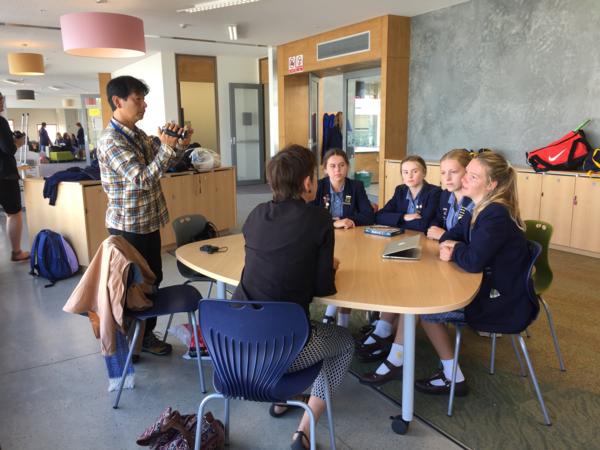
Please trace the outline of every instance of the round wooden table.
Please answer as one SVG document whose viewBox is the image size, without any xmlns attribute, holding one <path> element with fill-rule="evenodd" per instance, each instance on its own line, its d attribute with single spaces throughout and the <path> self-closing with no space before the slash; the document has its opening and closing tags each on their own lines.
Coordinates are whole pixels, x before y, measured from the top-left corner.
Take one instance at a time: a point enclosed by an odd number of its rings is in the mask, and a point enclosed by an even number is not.
<svg viewBox="0 0 600 450">
<path fill-rule="evenodd" d="M 365 234 L 363 227 L 335 231 L 335 256 L 341 261 L 336 276 L 337 293 L 332 296 L 315 298 L 314 302 L 358 309 L 404 314 L 404 353 L 402 417 L 407 423 L 413 419 L 415 336 L 416 315 L 450 311 L 466 306 L 476 294 L 481 282 L 481 274 L 466 273 L 454 264 L 441 261 L 438 256 L 438 243 L 421 235 L 422 257 L 417 261 L 391 260 L 381 258 L 384 247 L 392 240 L 401 240 L 405 236 L 417 234 L 411 231 L 390 238 Z M 238 285 L 244 264 L 244 239 L 241 233 L 185 245 L 176 250 L 177 259 L 190 268 L 216 280 L 218 298 L 225 298 L 225 284 Z M 199 251 L 200 245 L 211 244 L 228 250 L 210 254 Z"/>
</svg>

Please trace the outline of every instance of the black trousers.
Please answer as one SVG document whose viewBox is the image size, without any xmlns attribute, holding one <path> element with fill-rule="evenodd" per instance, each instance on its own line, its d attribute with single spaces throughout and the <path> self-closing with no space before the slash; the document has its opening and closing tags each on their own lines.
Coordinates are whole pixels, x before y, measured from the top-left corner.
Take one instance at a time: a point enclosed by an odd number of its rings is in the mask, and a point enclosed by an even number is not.
<svg viewBox="0 0 600 450">
<path fill-rule="evenodd" d="M 159 230 L 146 234 L 140 234 L 122 231 L 117 229 L 109 228 L 108 230 L 109 234 L 122 236 L 145 258 L 150 268 L 154 273 L 156 277 L 156 286 L 158 287 L 163 278 L 161 252 L 161 239 Z M 146 320 L 146 333 L 152 332 L 156 326 L 157 318 L 151 318 Z"/>
</svg>

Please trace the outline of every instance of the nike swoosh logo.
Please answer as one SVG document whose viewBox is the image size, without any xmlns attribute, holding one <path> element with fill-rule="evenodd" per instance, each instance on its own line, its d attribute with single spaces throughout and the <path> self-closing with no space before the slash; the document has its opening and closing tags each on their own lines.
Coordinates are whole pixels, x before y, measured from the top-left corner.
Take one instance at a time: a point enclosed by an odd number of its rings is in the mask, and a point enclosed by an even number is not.
<svg viewBox="0 0 600 450">
<path fill-rule="evenodd" d="M 563 149 L 562 151 L 555 155 L 548 158 L 550 162 L 553 162 L 563 154 L 566 150 L 567 149 Z"/>
</svg>

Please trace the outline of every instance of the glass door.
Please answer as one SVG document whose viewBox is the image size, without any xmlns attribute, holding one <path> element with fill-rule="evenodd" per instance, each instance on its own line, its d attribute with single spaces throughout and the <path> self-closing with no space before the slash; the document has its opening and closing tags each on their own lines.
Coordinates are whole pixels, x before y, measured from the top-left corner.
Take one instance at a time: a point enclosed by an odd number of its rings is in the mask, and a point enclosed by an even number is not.
<svg viewBox="0 0 600 450">
<path fill-rule="evenodd" d="M 347 120 L 346 125 L 346 150 L 350 163 L 350 171 L 352 177 L 355 172 L 363 169 L 357 161 L 359 154 L 361 160 L 378 158 L 380 142 L 380 114 L 381 92 L 380 69 L 372 69 L 348 73 L 344 74 L 345 116 Z"/>
<path fill-rule="evenodd" d="M 231 133 L 231 145 L 232 163 L 236 167 L 237 183 L 241 185 L 246 184 L 257 184 L 265 182 L 264 171 L 264 125 L 263 116 L 263 87 L 259 84 L 246 84 L 230 83 L 230 111 Z"/>
</svg>

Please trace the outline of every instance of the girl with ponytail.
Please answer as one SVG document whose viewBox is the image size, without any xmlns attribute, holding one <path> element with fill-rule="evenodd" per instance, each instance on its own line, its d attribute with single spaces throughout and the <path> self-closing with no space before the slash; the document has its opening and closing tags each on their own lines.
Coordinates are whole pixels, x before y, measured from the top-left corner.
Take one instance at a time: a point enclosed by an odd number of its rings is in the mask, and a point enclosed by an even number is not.
<svg viewBox="0 0 600 450">
<path fill-rule="evenodd" d="M 524 231 L 524 224 L 519 213 L 516 183 L 516 172 L 501 154 L 493 152 L 485 152 L 477 155 L 468 165 L 462 184 L 463 193 L 472 199 L 475 205 L 471 219 L 459 221 L 458 225 L 444 233 L 440 239 L 440 260 L 452 261 L 466 271 L 474 273 L 483 272 L 481 287 L 473 300 L 464 310 L 464 318 L 471 327 L 478 331 L 510 334 L 522 331 L 536 318 L 540 306 L 529 294 L 524 278 L 527 274 L 531 257 Z M 427 380 L 418 380 L 415 384 L 416 389 L 426 393 L 441 394 L 449 392 L 453 350 L 448 334 L 433 337 L 427 325 L 428 316 L 424 315 L 423 324 L 442 361 L 443 369 Z M 457 369 L 457 396 L 462 382 L 460 391 L 463 395 L 467 392 L 463 374 Z"/>
</svg>

